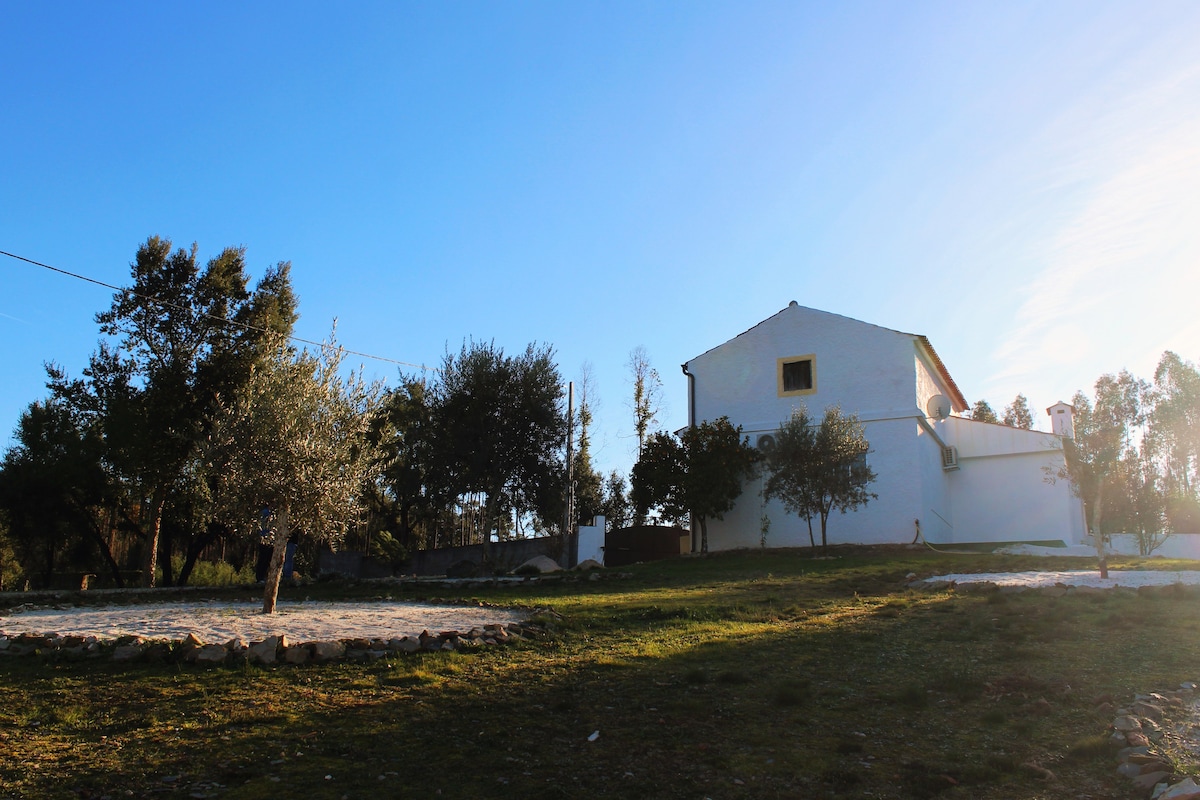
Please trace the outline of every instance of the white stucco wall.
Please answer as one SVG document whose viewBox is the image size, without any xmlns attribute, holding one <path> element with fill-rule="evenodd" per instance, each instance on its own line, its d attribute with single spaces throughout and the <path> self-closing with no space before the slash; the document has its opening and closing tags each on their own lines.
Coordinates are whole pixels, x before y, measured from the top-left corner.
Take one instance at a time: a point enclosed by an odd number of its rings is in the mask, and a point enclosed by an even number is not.
<svg viewBox="0 0 1200 800">
<path fill-rule="evenodd" d="M 856 413 L 865 419 L 914 414 L 917 407 L 913 371 L 914 337 L 822 311 L 797 306 L 787 308 L 726 343 L 689 361 L 686 368 L 694 376 L 696 421 L 710 420 L 725 415 L 748 432 L 770 430 L 789 417 L 793 407 L 803 402 L 816 417 L 829 405 L 840 404 L 845 413 Z M 780 398 L 777 385 L 777 358 L 813 354 L 815 358 L 815 393 Z"/>
<path fill-rule="evenodd" d="M 759 433 L 774 431 L 801 402 L 817 422 L 827 406 L 840 405 L 844 413 L 859 415 L 872 449 L 867 460 L 878 476 L 871 488 L 879 497 L 860 510 L 844 515 L 835 511 L 828 522 L 830 543 L 887 543 L 913 540 L 915 519 L 920 518 L 926 502 L 922 476 L 934 469 L 940 479 L 940 451 L 925 448 L 915 435 L 919 393 L 947 393 L 938 376 L 926 368 L 919 388 L 914 365 L 919 359 L 916 337 L 825 312 L 798 306 L 788 308 L 728 342 L 688 362 L 687 368 L 693 379 L 696 422 L 727 416 L 755 443 Z M 809 544 L 806 520 L 787 513 L 777 501 L 764 506 L 760 495 L 761 481 L 752 482 L 724 521 L 709 520 L 710 549 L 759 546 L 763 510 L 772 519 L 767 546 L 800 546 Z M 779 397 L 777 378 L 777 359 L 812 354 L 815 358 L 815 391 L 810 394 Z M 937 486 L 931 502 L 944 504 L 944 486 Z M 813 522 L 819 538 L 819 520 Z"/>
<path fill-rule="evenodd" d="M 803 402 L 816 422 L 827 406 L 838 404 L 846 414 L 858 414 L 872 449 L 867 459 L 878 478 L 869 488 L 879 496 L 857 512 L 830 515 L 829 543 L 900 543 L 913 541 L 917 519 L 927 541 L 945 543 L 1031 541 L 1078 542 L 1084 533 L 1081 508 L 1066 481 L 1047 482 L 1047 470 L 1055 473 L 1062 462 L 1061 441 L 1054 435 L 989 425 L 955 417 L 940 421 L 924 419 L 926 401 L 935 394 L 961 398 L 954 387 L 947 385 L 919 337 L 813 309 L 793 305 L 733 339 L 689 361 L 685 368 L 693 377 L 695 422 L 726 416 L 756 443 L 758 434 L 773 431 Z M 760 546 L 762 513 L 771 518 L 767 546 L 804 546 L 810 542 L 806 520 L 787 513 L 778 502 L 763 504 L 760 478 L 747 486 L 736 507 L 721 520 L 708 521 L 710 550 Z M 777 359 L 814 355 L 815 385 L 813 393 L 780 397 L 777 380 Z M 949 472 L 942 470 L 942 443 L 958 447 L 961 469 Z M 819 538 L 819 520 L 813 524 Z"/>
<path fill-rule="evenodd" d="M 1056 477 L 1063 465 L 1062 439 L 1052 434 L 952 417 L 935 426 L 946 443 L 957 447 L 960 469 L 946 474 L 954 503 L 951 517 L 952 525 L 944 542 L 1062 541 L 1069 545 L 1079 543 L 1084 533 L 1081 507 L 1068 482 Z"/>
<path fill-rule="evenodd" d="M 1171 534 L 1150 555 L 1166 558 L 1200 559 L 1200 534 Z M 1112 534 L 1108 545 L 1110 552 L 1126 555 L 1139 555 L 1139 549 L 1136 534 Z M 1095 546 L 1091 535 L 1085 537 L 1083 544 Z"/>
<path fill-rule="evenodd" d="M 857 511 L 843 514 L 834 510 L 828 521 L 828 540 L 830 544 L 867 544 L 909 542 L 914 538 L 913 520 L 918 517 L 922 503 L 921 481 L 909 478 L 921 469 L 912 431 L 913 420 L 888 420 L 864 423 L 865 434 L 872 447 L 867 462 L 879 477 L 869 488 L 879 496 Z M 770 547 L 809 546 L 808 526 L 804 518 L 786 512 L 778 499 L 764 505 L 761 496 L 762 476 L 746 485 L 734 509 L 721 520 L 710 520 L 708 524 L 711 550 L 759 546 L 761 542 L 761 518 L 765 510 L 771 521 L 766 543 Z M 813 529 L 816 542 L 820 544 L 820 519 L 814 516 Z"/>
<path fill-rule="evenodd" d="M 588 526 L 580 525 L 578 531 L 577 563 L 581 563 L 586 560 L 591 559 L 601 564 L 604 564 L 605 527 L 605 516 L 598 516 L 593 520 L 593 524 Z"/>
</svg>

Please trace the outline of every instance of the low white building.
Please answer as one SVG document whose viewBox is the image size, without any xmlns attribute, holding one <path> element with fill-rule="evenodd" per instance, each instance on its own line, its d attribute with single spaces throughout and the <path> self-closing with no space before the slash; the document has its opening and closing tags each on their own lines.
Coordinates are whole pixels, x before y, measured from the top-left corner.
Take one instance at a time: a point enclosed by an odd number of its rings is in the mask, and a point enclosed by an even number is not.
<svg viewBox="0 0 1200 800">
<path fill-rule="evenodd" d="M 688 378 L 689 425 L 725 416 L 741 427 L 752 445 L 763 445 L 800 403 L 819 421 L 824 409 L 835 404 L 861 420 L 870 446 L 868 462 L 878 477 L 869 489 L 879 497 L 853 513 L 830 515 L 829 543 L 907 543 L 915 540 L 917 527 L 930 544 L 1024 542 L 1077 544 L 1086 533 L 1081 503 L 1064 480 L 1055 479 L 1063 464 L 1061 436 L 965 419 L 969 405 L 926 337 L 892 330 L 794 303 L 747 331 L 687 362 L 682 368 Z M 722 519 L 707 522 L 711 550 L 760 546 L 763 515 L 770 519 L 766 546 L 800 546 L 809 544 L 807 521 L 785 511 L 778 501 L 763 503 L 760 478 L 747 485 L 735 508 Z"/>
</svg>

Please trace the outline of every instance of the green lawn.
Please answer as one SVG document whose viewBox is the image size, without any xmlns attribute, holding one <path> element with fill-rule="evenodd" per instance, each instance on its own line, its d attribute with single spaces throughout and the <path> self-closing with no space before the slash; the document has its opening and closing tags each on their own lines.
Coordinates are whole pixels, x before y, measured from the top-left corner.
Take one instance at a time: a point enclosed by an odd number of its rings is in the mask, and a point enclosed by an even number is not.
<svg viewBox="0 0 1200 800">
<path fill-rule="evenodd" d="M 835 549 L 836 559 L 813 559 L 807 551 L 768 551 L 681 559 L 627 568 L 621 576 L 471 591 L 462 598 L 551 608 L 559 615 L 552 636 L 504 648 L 413 656 L 372 663 L 268 668 L 46 661 L 36 657 L 0 658 L 0 797 L 426 798 L 431 797 L 841 798 L 1091 798 L 1133 796 L 1102 740 L 1112 715 L 1094 709 L 1095 697 L 1172 688 L 1200 676 L 1200 594 L 1175 588 L 1067 596 L 910 590 L 904 576 L 976 571 L 1089 568 L 1088 560 L 940 554 L 898 549 Z M 363 583 L 356 587 L 319 587 L 342 597 L 399 591 Z M 1145 566 L 1177 569 L 1200 565 L 1154 561 Z M 1182 773 L 1196 767 L 1176 749 Z"/>
</svg>

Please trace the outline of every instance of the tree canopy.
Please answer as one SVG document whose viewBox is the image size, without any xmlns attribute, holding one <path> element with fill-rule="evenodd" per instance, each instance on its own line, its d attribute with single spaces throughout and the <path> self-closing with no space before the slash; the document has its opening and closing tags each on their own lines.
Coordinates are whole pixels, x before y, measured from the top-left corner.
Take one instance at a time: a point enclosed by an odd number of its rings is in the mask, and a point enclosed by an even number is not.
<svg viewBox="0 0 1200 800">
<path fill-rule="evenodd" d="M 986 400 L 980 399 L 972 406 L 971 415 L 972 420 L 993 423 L 998 423 L 999 419 L 994 411 Z"/>
<path fill-rule="evenodd" d="M 221 398 L 235 396 L 263 351 L 265 337 L 289 333 L 297 315 L 286 263 L 276 264 L 250 293 L 242 248 L 228 248 L 201 268 L 195 247 L 173 251 L 171 241 L 151 236 L 138 250 L 131 268 L 133 285 L 116 293 L 109 310 L 96 315 L 101 332 L 111 337 L 92 356 L 82 379 L 72 380 L 54 366 L 49 367 L 51 393 L 86 427 L 98 430 L 103 447 L 102 463 L 112 471 L 112 479 L 121 483 L 143 532 L 142 584 L 155 585 L 163 520 L 169 505 L 187 507 L 190 491 L 198 486 L 192 462 Z M 169 558 L 162 565 L 169 577 Z"/>
<path fill-rule="evenodd" d="M 1096 382 L 1094 403 L 1082 392 L 1076 392 L 1072 401 L 1074 408 L 1074 437 L 1063 440 L 1066 465 L 1074 489 L 1083 501 L 1098 553 L 1102 575 L 1108 574 L 1104 545 L 1105 537 L 1102 527 L 1105 492 L 1110 474 L 1116 472 L 1121 457 L 1129 448 L 1133 431 L 1142 419 L 1142 398 L 1147 386 L 1123 370 L 1119 375 L 1103 375 Z"/>
<path fill-rule="evenodd" d="M 1027 399 L 1024 394 L 1018 393 L 1011 404 L 1004 409 L 1003 424 L 1028 430 L 1033 429 L 1033 415 L 1029 408 Z"/>
<path fill-rule="evenodd" d="M 788 420 L 782 422 L 775 438 L 775 444 L 765 455 L 766 480 L 762 495 L 767 499 L 778 498 L 787 510 L 808 519 L 811 542 L 813 533 L 811 520 L 814 514 L 820 519 L 822 548 L 827 547 L 827 522 L 833 509 L 843 513 L 865 505 L 877 496 L 866 488 L 877 477 L 865 460 L 870 448 L 864 430 L 856 415 L 844 415 L 838 405 L 827 408 L 819 425 L 814 426 L 806 408 L 799 405 Z"/>
<path fill-rule="evenodd" d="M 742 493 L 745 480 L 754 474 L 757 455 L 744 438 L 740 426 L 734 427 L 725 416 L 686 428 L 678 438 L 664 432 L 657 432 L 648 439 L 633 469 L 632 482 L 633 503 L 642 518 L 652 506 L 658 506 L 668 520 L 678 520 L 689 515 L 701 531 L 700 552 L 708 552 L 707 520 L 711 518 L 722 519 Z"/>
<path fill-rule="evenodd" d="M 567 427 L 563 405 L 563 384 L 550 347 L 530 344 L 520 356 L 509 356 L 493 343 L 465 343 L 459 353 L 445 356 L 438 382 L 432 387 L 431 408 L 432 432 L 441 479 L 452 495 L 481 494 L 484 499 L 484 549 L 487 554 L 492 533 L 503 530 L 502 515 L 532 511 L 548 526 L 557 523 L 563 509 L 563 451 Z"/>
<path fill-rule="evenodd" d="M 331 341 L 316 354 L 296 353 L 280 342 L 253 368 L 243 391 L 217 414 L 205 457 L 222 484 L 211 496 L 216 507 L 249 525 L 259 518 L 261 509 L 268 509 L 274 521 L 271 543 L 273 551 L 264 594 L 264 613 L 274 611 L 286 543 L 297 528 L 315 540 L 338 542 L 362 510 L 363 488 L 373 475 L 376 464 L 370 433 L 373 422 L 380 409 L 381 385 L 368 383 L 355 373 L 341 377 L 343 351 Z"/>
</svg>

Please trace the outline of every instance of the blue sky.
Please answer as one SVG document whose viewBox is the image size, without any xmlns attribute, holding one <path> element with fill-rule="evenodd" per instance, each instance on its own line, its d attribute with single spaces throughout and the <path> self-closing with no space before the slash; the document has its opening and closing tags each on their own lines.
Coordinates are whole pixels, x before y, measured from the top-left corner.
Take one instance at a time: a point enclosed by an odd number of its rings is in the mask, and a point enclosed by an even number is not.
<svg viewBox="0 0 1200 800">
<path fill-rule="evenodd" d="M 340 342 L 355 350 L 429 366 L 471 337 L 518 351 L 531 341 L 552 343 L 567 380 L 591 363 L 598 411 L 594 448 L 598 467 L 627 469 L 634 456 L 628 353 L 643 345 L 665 381 L 661 426 L 673 430 L 686 422 L 686 385 L 678 365 L 777 312 L 791 301 L 929 337 L 969 400 L 986 399 L 999 411 L 1020 390 L 1037 412 L 1121 367 L 1148 378 L 1164 348 L 1200 358 L 1200 3 L 917 3 L 351 3 L 161 4 L 22 3 L 0 0 L 0 249 L 116 284 L 126 283 L 136 247 L 154 233 L 211 258 L 227 245 L 244 245 L 254 279 L 276 261 L 291 261 L 302 314 L 297 334 L 321 340 L 336 316 Z M 10 432 L 27 403 L 45 395 L 43 362 L 56 361 L 77 375 L 99 338 L 93 315 L 109 306 L 112 292 L 0 257 L 0 426 Z M 367 360 L 368 373 L 395 383 L 397 367 Z"/>
</svg>

